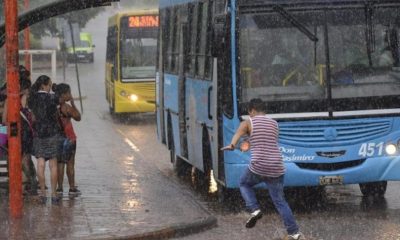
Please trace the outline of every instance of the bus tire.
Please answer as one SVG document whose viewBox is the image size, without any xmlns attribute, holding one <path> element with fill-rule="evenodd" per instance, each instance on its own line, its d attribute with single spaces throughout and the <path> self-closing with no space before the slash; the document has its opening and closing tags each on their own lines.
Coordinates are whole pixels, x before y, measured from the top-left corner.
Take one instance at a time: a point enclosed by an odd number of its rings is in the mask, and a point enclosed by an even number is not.
<svg viewBox="0 0 400 240">
<path fill-rule="evenodd" d="M 109 112 L 111 116 L 114 116 L 115 114 L 115 101 L 113 97 L 111 104 L 109 106 Z"/>
<path fill-rule="evenodd" d="M 176 174 L 179 177 L 187 176 L 191 169 L 191 165 L 184 160 L 178 156 L 176 155 L 172 131 L 172 125 L 170 115 L 168 118 L 168 145 L 170 149 L 170 160 L 172 164 L 173 168 L 173 170 Z"/>
<path fill-rule="evenodd" d="M 208 192 L 211 182 L 211 181 L 212 159 L 210 145 L 207 130 L 203 129 L 203 142 L 202 146 L 203 158 L 203 171 L 199 170 L 200 169 L 195 168 L 193 172 L 194 176 L 195 186 L 197 188 L 201 191 L 206 191 Z"/>
<path fill-rule="evenodd" d="M 195 189 L 200 191 L 201 192 L 208 192 L 210 185 L 211 180 L 210 175 L 210 171 L 206 170 L 204 170 L 204 172 L 194 167 L 193 166 L 192 174 L 192 178 L 194 182 L 193 182 Z"/>
<path fill-rule="evenodd" d="M 365 196 L 384 197 L 387 187 L 387 181 L 380 181 L 378 182 L 361 183 L 359 184 L 362 194 Z"/>
<path fill-rule="evenodd" d="M 170 151 L 170 157 L 173 168 L 173 170 L 176 174 L 179 177 L 183 177 L 187 175 L 190 171 L 191 167 L 189 163 L 188 163 L 184 160 L 175 154 L 175 151 L 173 146 Z"/>
</svg>

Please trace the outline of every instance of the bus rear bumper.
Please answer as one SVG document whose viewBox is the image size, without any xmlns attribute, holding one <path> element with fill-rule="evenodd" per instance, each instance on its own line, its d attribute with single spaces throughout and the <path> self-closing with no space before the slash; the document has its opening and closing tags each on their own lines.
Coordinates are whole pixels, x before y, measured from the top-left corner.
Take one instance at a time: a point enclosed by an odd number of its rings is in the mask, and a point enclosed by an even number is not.
<svg viewBox="0 0 400 240">
<path fill-rule="evenodd" d="M 388 157 L 368 158 L 361 164 L 357 166 L 331 171 L 312 170 L 299 167 L 299 165 L 291 162 L 285 164 L 286 168 L 285 179 L 285 186 L 319 186 L 327 183 L 323 180 L 327 178 L 331 178 L 340 179 L 340 184 L 356 184 L 365 182 L 386 181 L 400 181 L 400 156 Z M 226 182 L 226 186 L 229 188 L 238 188 L 241 175 L 248 166 L 247 164 L 225 164 Z"/>
</svg>

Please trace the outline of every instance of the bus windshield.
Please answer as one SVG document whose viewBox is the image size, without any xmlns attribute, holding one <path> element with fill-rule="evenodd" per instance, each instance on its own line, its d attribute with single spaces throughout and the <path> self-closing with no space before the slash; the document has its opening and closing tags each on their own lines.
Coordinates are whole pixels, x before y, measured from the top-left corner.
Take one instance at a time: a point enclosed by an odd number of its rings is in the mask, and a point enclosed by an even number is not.
<svg viewBox="0 0 400 240">
<path fill-rule="evenodd" d="M 313 41 L 289 21 L 273 10 L 268 13 L 252 14 L 243 14 L 240 18 L 240 37 L 239 41 L 240 51 L 240 73 L 242 86 L 241 97 L 241 102 L 246 103 L 252 98 L 258 97 L 268 102 L 270 112 L 277 113 L 312 112 L 329 112 L 328 97 L 331 97 L 331 111 L 350 111 L 395 108 L 400 107 L 399 97 L 400 91 L 399 44 L 398 40 L 400 17 L 400 8 L 374 8 L 370 17 L 373 21 L 368 22 L 365 7 L 349 9 L 339 9 L 322 11 L 314 10 L 295 12 L 288 11 L 292 17 L 305 26 L 319 41 Z M 328 64 L 327 53 L 329 57 L 330 76 L 327 76 L 326 68 Z M 328 31 L 323 31 L 326 23 Z"/>
<path fill-rule="evenodd" d="M 157 28 L 151 27 L 136 28 L 128 27 L 127 25 L 121 24 L 122 28 L 121 33 L 120 55 L 121 75 L 122 81 L 142 81 L 148 79 L 154 80 L 155 76 L 156 53 L 157 49 Z"/>
</svg>

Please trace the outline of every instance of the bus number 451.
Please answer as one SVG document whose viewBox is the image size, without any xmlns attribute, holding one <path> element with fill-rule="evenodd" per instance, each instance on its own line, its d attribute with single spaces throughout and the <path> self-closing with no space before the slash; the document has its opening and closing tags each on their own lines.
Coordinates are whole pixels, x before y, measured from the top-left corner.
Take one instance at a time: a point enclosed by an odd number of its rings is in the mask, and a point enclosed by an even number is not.
<svg viewBox="0 0 400 240">
<path fill-rule="evenodd" d="M 359 155 L 365 157 L 371 157 L 375 155 L 377 150 L 377 155 L 382 155 L 383 151 L 383 146 L 384 146 L 383 142 L 377 143 L 373 143 L 373 142 L 371 143 L 366 143 L 362 144 L 359 150 Z"/>
</svg>

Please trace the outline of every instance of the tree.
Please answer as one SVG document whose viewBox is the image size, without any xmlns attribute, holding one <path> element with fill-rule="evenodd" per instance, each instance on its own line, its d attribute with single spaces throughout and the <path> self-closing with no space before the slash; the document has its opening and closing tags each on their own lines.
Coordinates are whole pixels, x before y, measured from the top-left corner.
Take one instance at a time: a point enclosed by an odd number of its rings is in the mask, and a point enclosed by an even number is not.
<svg viewBox="0 0 400 240">
<path fill-rule="evenodd" d="M 35 37 L 40 39 L 43 36 L 57 36 L 60 32 L 62 30 L 57 28 L 57 18 L 52 18 L 45 21 L 36 24 L 31 27 L 31 32 Z M 88 21 L 98 15 L 104 8 L 91 8 L 93 9 L 88 9 L 70 13 L 60 16 L 60 17 L 71 21 L 76 22 L 82 27 L 84 27 Z M 34 8 L 56 1 L 54 0 L 30 0 L 30 9 L 34 9 Z M 3 8 L 4 4 L 4 0 L 0 0 L 0 22 L 4 22 L 4 10 Z M 24 12 L 23 6 L 24 0 L 18 0 L 19 4 L 19 8 L 20 12 Z"/>
</svg>

